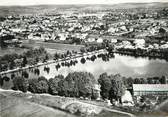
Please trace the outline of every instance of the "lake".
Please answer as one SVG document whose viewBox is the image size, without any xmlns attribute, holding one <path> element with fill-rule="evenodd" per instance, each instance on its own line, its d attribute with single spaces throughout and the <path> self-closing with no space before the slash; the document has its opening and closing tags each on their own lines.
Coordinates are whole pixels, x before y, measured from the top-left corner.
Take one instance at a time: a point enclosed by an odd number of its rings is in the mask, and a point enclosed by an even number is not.
<svg viewBox="0 0 168 117">
<path fill-rule="evenodd" d="M 69 73 L 71 72 L 78 71 L 84 71 L 91 72 L 97 79 L 99 76 L 99 75 L 105 72 L 106 72 L 109 74 L 115 74 L 119 73 L 123 76 L 129 77 L 130 76 L 134 78 L 137 77 L 147 77 L 158 76 L 167 75 L 168 77 L 168 62 L 167 62 L 164 60 L 143 58 L 137 58 L 129 56 L 114 54 L 115 56 L 114 58 L 110 58 L 109 61 L 103 61 L 102 58 L 97 58 L 94 62 L 87 59 L 85 64 L 83 64 L 80 62 L 81 58 L 77 58 L 78 62 L 75 66 L 67 67 L 64 66 L 63 68 L 62 65 L 57 71 L 55 67 L 58 64 L 56 63 L 48 65 L 48 66 L 50 69 L 49 73 L 45 72 L 44 70 L 44 66 L 40 66 L 39 68 L 40 72 L 40 76 L 45 76 L 47 79 L 55 77 L 55 75 L 61 74 L 65 76 Z M 61 65 L 61 63 L 59 64 Z"/>
<path fill-rule="evenodd" d="M 86 59 L 85 65 L 80 62 L 81 60 L 81 58 L 74 59 L 79 62 L 69 67 L 65 66 L 61 66 L 61 62 L 59 63 L 61 67 L 58 69 L 56 69 L 56 65 L 58 65 L 58 63 L 53 63 L 46 66 L 42 66 L 38 67 L 38 68 L 40 72 L 39 76 L 34 73 L 34 70 L 36 69 L 28 70 L 26 71 L 29 73 L 29 78 L 36 78 L 40 76 L 45 76 L 47 79 L 54 78 L 56 75 L 61 74 L 65 76 L 67 76 L 69 72 L 81 71 L 90 72 L 94 75 L 96 79 L 98 79 L 100 74 L 106 72 L 109 74 L 120 74 L 123 76 L 127 77 L 131 77 L 135 78 L 140 77 L 145 78 L 149 77 L 160 76 L 164 75 L 168 76 L 168 62 L 164 61 L 166 60 L 155 59 L 141 58 L 142 57 L 137 58 L 130 56 L 121 55 L 117 54 L 114 54 L 114 57 L 110 58 L 109 61 L 103 61 L 102 58 L 99 58 L 97 57 L 94 62 Z M 2 88 L 9 89 L 13 86 L 12 80 L 11 80 L 8 82 L 4 81 L 4 86 L 3 84 Z M 49 67 L 50 69 L 48 73 L 45 70 L 44 72 L 44 67 Z M 19 71 L 18 73 L 15 73 L 15 75 L 20 75 Z M 10 75 L 12 74 L 7 74 L 8 77 L 12 76 Z M 90 57 L 89 58 L 92 56 L 90 55 L 88 56 L 84 58 Z"/>
</svg>

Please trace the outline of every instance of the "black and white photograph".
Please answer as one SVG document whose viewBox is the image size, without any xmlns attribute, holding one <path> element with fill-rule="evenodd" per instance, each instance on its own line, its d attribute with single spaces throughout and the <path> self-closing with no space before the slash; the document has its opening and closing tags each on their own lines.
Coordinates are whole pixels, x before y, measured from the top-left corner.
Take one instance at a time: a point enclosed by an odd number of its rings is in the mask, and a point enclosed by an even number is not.
<svg viewBox="0 0 168 117">
<path fill-rule="evenodd" d="M 168 0 L 0 0 L 0 117 L 168 117 Z"/>
</svg>

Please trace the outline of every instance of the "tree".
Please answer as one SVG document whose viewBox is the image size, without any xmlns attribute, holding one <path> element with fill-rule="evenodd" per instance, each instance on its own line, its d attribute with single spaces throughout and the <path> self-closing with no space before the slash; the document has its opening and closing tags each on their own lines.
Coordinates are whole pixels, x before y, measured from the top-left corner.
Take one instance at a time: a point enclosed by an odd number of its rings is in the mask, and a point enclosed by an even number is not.
<svg viewBox="0 0 168 117">
<path fill-rule="evenodd" d="M 49 88 L 47 79 L 44 77 L 40 77 L 37 79 L 33 78 L 35 79 L 29 79 L 29 89 L 27 89 L 33 93 L 48 93 Z"/>
<path fill-rule="evenodd" d="M 27 92 L 29 84 L 27 79 L 19 76 L 20 77 L 15 77 L 13 80 L 13 85 L 14 85 L 12 89 L 17 90 L 19 90 L 23 92 Z"/>
<path fill-rule="evenodd" d="M 97 55 L 93 55 L 92 57 L 91 55 L 91 61 L 93 61 L 94 62 L 97 57 L 95 56 Z"/>
<path fill-rule="evenodd" d="M 11 79 L 7 76 L 4 76 L 3 79 L 4 81 L 9 82 L 10 80 Z"/>
<path fill-rule="evenodd" d="M 104 73 L 100 75 L 98 81 L 101 86 L 100 89 L 101 87 L 101 92 L 100 93 L 103 99 L 108 99 L 109 97 L 109 92 L 112 86 L 111 81 L 111 80 L 107 74 L 108 73 Z"/>
<path fill-rule="evenodd" d="M 59 81 L 63 80 L 64 78 L 64 76 L 62 75 L 57 75 L 59 76 L 55 76 L 55 78 L 53 78 L 49 79 L 48 86 L 49 84 L 49 93 L 53 95 L 58 94 L 59 86 L 58 85 Z"/>
<path fill-rule="evenodd" d="M 25 57 L 24 55 L 22 63 L 22 67 L 25 67 L 28 62 L 27 59 L 26 55 Z"/>
<path fill-rule="evenodd" d="M 83 46 L 81 49 L 80 47 L 80 52 L 83 53 L 87 52 L 86 51 L 86 50 Z"/>
<path fill-rule="evenodd" d="M 27 71 L 23 71 L 22 73 L 22 77 L 27 78 L 29 78 L 29 75 Z"/>
<path fill-rule="evenodd" d="M 15 62 L 13 61 L 12 60 L 9 64 L 9 68 L 10 70 L 14 69 L 15 65 Z"/>
<path fill-rule="evenodd" d="M 0 86 L 3 86 L 4 80 L 0 75 Z"/>
<path fill-rule="evenodd" d="M 141 80 L 139 78 L 135 78 L 134 80 L 134 84 L 141 84 Z"/>
<path fill-rule="evenodd" d="M 162 76 L 159 80 L 161 84 L 166 84 L 166 77 L 164 76 Z"/>
<path fill-rule="evenodd" d="M 133 77 L 129 77 L 127 80 L 127 85 L 128 87 L 132 87 L 132 86 L 134 82 L 135 81 L 131 78 Z"/>
<path fill-rule="evenodd" d="M 86 61 L 85 58 L 81 58 L 81 62 L 83 65 Z"/>
<path fill-rule="evenodd" d="M 124 95 L 125 91 L 125 87 L 124 83 L 120 74 L 115 74 L 117 75 L 110 75 L 109 78 L 110 76 L 112 86 L 110 92 L 109 96 L 111 100 L 114 99 L 119 100 L 120 104 L 121 102 L 121 96 Z"/>
<path fill-rule="evenodd" d="M 146 84 L 147 82 L 144 78 L 140 78 L 140 84 Z"/>
<path fill-rule="evenodd" d="M 54 55 L 54 60 L 58 60 L 60 58 L 60 54 L 58 54 L 57 51 Z"/>
<path fill-rule="evenodd" d="M 60 89 L 59 90 L 58 92 L 60 96 L 61 95 L 73 97 L 81 97 L 79 96 L 88 97 L 92 97 L 92 91 L 94 87 L 94 83 L 95 84 L 97 83 L 94 77 L 91 73 L 85 72 L 72 72 L 74 73 L 69 73 L 65 79 L 60 81 L 58 84 Z"/>
</svg>

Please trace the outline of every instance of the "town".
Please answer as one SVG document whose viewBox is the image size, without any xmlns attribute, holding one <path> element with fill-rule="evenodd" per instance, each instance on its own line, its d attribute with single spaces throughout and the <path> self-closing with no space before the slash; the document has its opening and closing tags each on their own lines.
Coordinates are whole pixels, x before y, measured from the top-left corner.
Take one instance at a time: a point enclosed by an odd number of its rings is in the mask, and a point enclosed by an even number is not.
<svg viewBox="0 0 168 117">
<path fill-rule="evenodd" d="M 12 98 L 16 100 L 23 99 L 19 104 L 22 105 L 22 101 L 35 104 L 37 108 L 41 108 L 37 116 L 39 116 L 43 108 L 37 106 L 38 105 L 54 109 L 59 111 L 61 117 L 66 116 L 67 113 L 69 117 L 76 116 L 102 117 L 107 116 L 124 116 L 139 117 L 148 115 L 157 117 L 162 116 L 166 117 L 168 114 L 167 106 L 168 100 L 168 14 L 168 3 L 159 3 L 153 6 L 143 7 L 137 3 L 137 6 L 132 8 L 114 8 L 109 5 L 71 6 L 32 6 L 26 8 L 22 7 L 13 7 L 14 11 L 6 14 L 0 12 L 0 92 L 1 102 L 8 99 L 14 103 L 14 108 L 19 110 Z M 10 113 L 6 113 L 11 109 L 5 109 L 8 104 L 2 103 L 2 117 L 6 117 Z M 43 116 L 47 116 L 47 113 L 52 113 L 51 117 L 59 115 L 46 109 Z M 25 115 L 15 113 L 13 109 L 12 113 L 19 117 Z M 29 106 L 25 106 L 25 114 L 26 107 L 32 112 Z M 28 8 L 30 11 L 23 10 Z"/>
</svg>

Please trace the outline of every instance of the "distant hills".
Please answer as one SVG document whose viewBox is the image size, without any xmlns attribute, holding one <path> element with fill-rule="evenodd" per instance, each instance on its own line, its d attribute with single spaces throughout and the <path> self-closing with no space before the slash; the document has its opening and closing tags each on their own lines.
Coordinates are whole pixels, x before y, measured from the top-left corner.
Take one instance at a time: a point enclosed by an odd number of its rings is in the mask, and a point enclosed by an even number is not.
<svg viewBox="0 0 168 117">
<path fill-rule="evenodd" d="M 98 5 L 100 4 L 92 5 L 42 5 L 26 6 L 0 6 L 0 16 L 3 16 L 15 14 L 29 14 L 50 13 L 62 11 L 66 11 L 70 10 L 77 11 L 82 10 L 80 11 L 89 10 L 93 10 L 91 11 L 97 10 L 114 9 L 124 9 L 141 8 L 152 8 L 167 7 L 168 9 L 168 2 L 164 3 L 158 2 L 155 2 L 151 3 L 123 3 L 119 4 L 105 5 Z"/>
</svg>

